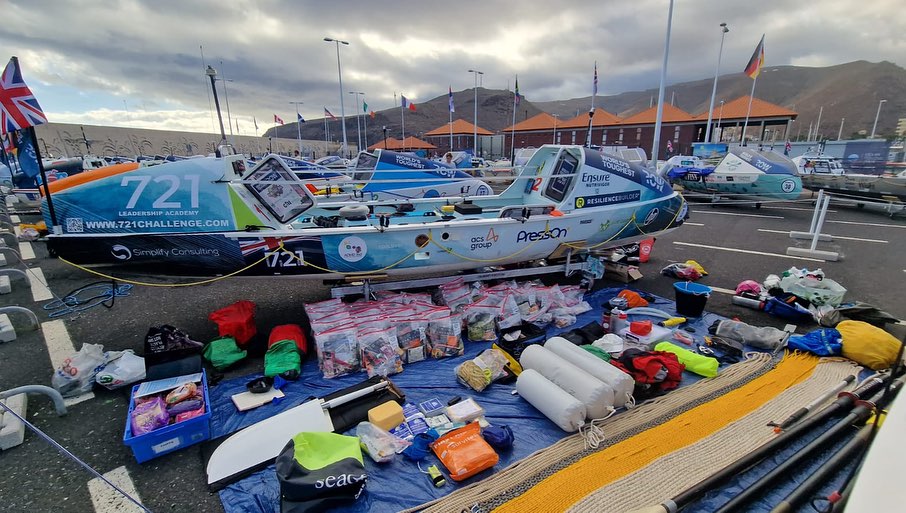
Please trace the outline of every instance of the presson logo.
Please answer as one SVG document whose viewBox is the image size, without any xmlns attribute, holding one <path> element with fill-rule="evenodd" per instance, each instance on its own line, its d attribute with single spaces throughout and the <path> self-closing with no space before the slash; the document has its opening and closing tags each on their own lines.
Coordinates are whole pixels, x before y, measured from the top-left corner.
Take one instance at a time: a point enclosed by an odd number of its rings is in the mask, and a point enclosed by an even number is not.
<svg viewBox="0 0 906 513">
<path fill-rule="evenodd" d="M 548 230 L 530 231 L 520 231 L 517 236 L 517 242 L 530 242 L 541 241 L 551 239 L 557 239 L 566 236 L 568 231 L 567 228 L 554 227 Z"/>
<path fill-rule="evenodd" d="M 128 248 L 122 245 L 118 244 L 111 247 L 111 254 L 116 258 L 120 260 L 128 260 L 132 258 L 132 251 Z"/>
</svg>

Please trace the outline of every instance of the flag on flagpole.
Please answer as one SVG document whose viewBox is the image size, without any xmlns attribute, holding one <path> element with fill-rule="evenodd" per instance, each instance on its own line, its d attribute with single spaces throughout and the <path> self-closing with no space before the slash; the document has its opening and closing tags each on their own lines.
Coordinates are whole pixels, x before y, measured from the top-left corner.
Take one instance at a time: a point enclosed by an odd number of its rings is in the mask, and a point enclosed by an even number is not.
<svg viewBox="0 0 906 513">
<path fill-rule="evenodd" d="M 764 54 L 764 34 L 744 70 L 745 74 L 754 79 L 758 76 L 764 64 L 765 57 Z"/>
<path fill-rule="evenodd" d="M 283 126 L 284 122 L 280 117 L 275 114 L 274 115 L 274 122 Z"/>
<path fill-rule="evenodd" d="M 401 107 L 405 109 L 407 109 L 411 111 L 416 111 L 416 107 L 414 103 L 409 100 L 404 96 L 401 95 Z"/>
<path fill-rule="evenodd" d="M 519 105 L 521 100 L 521 96 L 519 92 L 518 77 L 518 75 L 515 81 L 515 89 L 514 104 L 518 106 Z"/>
<path fill-rule="evenodd" d="M 449 90 L 449 94 L 448 98 L 449 110 L 451 113 L 455 112 L 454 99 L 452 91 L 452 87 L 450 85 Z"/>
<path fill-rule="evenodd" d="M 595 60 L 594 68 L 593 89 L 593 95 L 596 95 L 598 91 L 598 78 L 596 61 Z"/>
<path fill-rule="evenodd" d="M 255 128 L 256 132 L 258 129 L 258 127 L 256 117 L 253 116 L 253 121 Z"/>
<path fill-rule="evenodd" d="M 297 112 L 297 122 L 300 123 L 305 123 L 305 121 L 303 117 L 299 114 Z"/>
<path fill-rule="evenodd" d="M 368 105 L 366 101 L 365 103 L 363 99 L 363 112 L 367 113 L 369 111 L 368 109 Z"/>
<path fill-rule="evenodd" d="M 324 108 L 324 112 L 326 117 L 330 118 L 332 120 L 337 120 L 337 119 L 325 106 Z"/>
<path fill-rule="evenodd" d="M 372 119 L 375 119 L 376 113 L 374 111 L 370 111 L 370 114 L 369 114 Z"/>
<path fill-rule="evenodd" d="M 17 57 L 12 57 L 0 77 L 0 135 L 38 125 L 47 123 L 47 119 L 35 97 L 23 80 Z"/>
</svg>

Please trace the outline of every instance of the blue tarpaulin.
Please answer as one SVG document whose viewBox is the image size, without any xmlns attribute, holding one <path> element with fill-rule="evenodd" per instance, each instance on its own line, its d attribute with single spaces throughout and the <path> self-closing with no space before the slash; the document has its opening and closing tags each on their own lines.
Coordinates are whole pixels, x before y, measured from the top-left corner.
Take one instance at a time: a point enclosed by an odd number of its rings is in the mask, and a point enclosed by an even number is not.
<svg viewBox="0 0 906 513">
<path fill-rule="evenodd" d="M 412 507 L 443 496 L 461 487 L 485 478 L 540 449 L 547 447 L 568 435 L 520 397 L 512 395 L 515 385 L 493 384 L 479 394 L 457 382 L 453 368 L 464 361 L 475 357 L 492 344 L 467 342 L 465 356 L 440 360 L 429 360 L 407 365 L 402 373 L 389 377 L 404 392 L 408 402 L 418 403 L 435 397 L 445 404 L 455 397 L 472 397 L 485 409 L 487 420 L 494 425 L 509 425 L 516 437 L 512 450 L 500 453 L 500 461 L 495 467 L 460 483 L 447 479 L 446 487 L 435 488 L 427 475 L 420 472 L 415 463 L 401 456 L 388 463 L 378 464 L 364 456 L 368 481 L 365 493 L 343 510 L 351 512 L 393 512 Z M 302 379 L 283 388 L 286 398 L 279 403 L 268 405 L 242 413 L 238 412 L 229 397 L 246 390 L 245 385 L 253 376 L 225 381 L 211 388 L 210 394 L 212 411 L 211 436 L 217 437 L 229 434 L 306 401 L 358 383 L 365 379 L 364 373 L 329 380 L 321 377 L 315 358 L 303 364 Z M 226 513 L 277 513 L 279 509 L 279 484 L 273 465 L 221 490 L 220 497 Z M 549 337 L 601 319 L 602 305 L 625 287 L 600 290 L 585 297 L 594 310 L 578 316 L 577 324 L 561 329 L 551 327 L 546 331 Z M 690 323 L 699 342 L 711 323 L 725 318 L 706 312 L 702 317 Z M 675 316 L 674 302 L 659 298 L 652 306 Z M 431 454 L 422 464 L 423 468 L 440 462 Z M 692 373 L 684 373 L 684 385 L 698 380 Z"/>
</svg>

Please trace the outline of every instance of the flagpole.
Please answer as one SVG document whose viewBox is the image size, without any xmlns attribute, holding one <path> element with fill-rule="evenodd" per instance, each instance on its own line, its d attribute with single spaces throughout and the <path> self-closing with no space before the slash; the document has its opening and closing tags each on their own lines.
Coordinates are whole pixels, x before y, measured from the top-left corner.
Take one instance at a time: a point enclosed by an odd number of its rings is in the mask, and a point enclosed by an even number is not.
<svg viewBox="0 0 906 513">
<path fill-rule="evenodd" d="M 40 151 L 34 126 L 30 126 L 26 129 L 29 136 L 32 140 L 32 146 L 34 150 L 42 182 L 42 185 L 47 202 L 48 210 L 54 234 L 59 235 L 63 233 L 61 227 L 58 223 L 45 170 Z"/>
<path fill-rule="evenodd" d="M 511 164 L 514 164 L 515 152 L 515 128 L 516 108 L 518 105 L 517 100 L 519 95 L 518 90 L 518 75 L 516 75 L 516 88 L 514 92 L 513 108 L 511 130 Z"/>
<path fill-rule="evenodd" d="M 453 110 L 449 107 L 453 104 L 451 103 L 452 99 L 452 89 L 451 86 L 449 90 L 450 92 L 450 99 L 448 107 L 449 123 L 449 129 L 450 147 L 449 151 L 452 152 L 453 150 L 453 131 L 452 118 Z"/>
<path fill-rule="evenodd" d="M 239 124 L 239 120 L 237 116 L 236 125 L 236 139 L 237 147 L 240 151 L 240 153 L 244 153 L 241 150 L 241 141 L 239 138 L 241 137 L 240 133 Z"/>
<path fill-rule="evenodd" d="M 405 140 L 405 109 L 403 106 L 402 101 L 400 102 L 401 114 L 401 120 L 402 125 L 401 132 L 401 140 Z M 405 98 L 404 97 L 401 92 L 401 98 Z"/>
<path fill-rule="evenodd" d="M 301 116 L 299 112 L 299 104 L 303 104 L 305 102 L 297 101 L 288 102 L 296 106 L 297 120 L 297 134 L 300 159 L 303 152 L 302 148 L 301 127 Z"/>
<path fill-rule="evenodd" d="M 747 146 L 747 142 L 745 138 L 748 123 L 751 110 L 755 87 L 757 80 L 758 75 L 756 75 L 753 80 L 748 105 L 747 113 L 745 118 L 743 130 L 741 136 L 741 140 L 742 146 Z"/>
<path fill-rule="evenodd" d="M 364 105 L 368 105 L 367 104 L 364 99 L 364 92 L 363 94 L 363 114 L 362 118 L 363 122 L 363 148 L 360 148 L 360 151 L 367 150 L 368 146 L 367 139 L 367 114 L 364 113 L 365 109 Z"/>
<path fill-rule="evenodd" d="M 652 153 L 650 163 L 650 167 L 656 170 L 659 151 L 660 133 L 662 125 L 663 113 L 664 93 L 666 78 L 666 71 L 668 62 L 670 38 L 672 26 L 672 17 L 674 4 L 674 0 L 670 0 L 668 15 L 668 20 L 663 65 L 661 71 L 656 119 L 653 140 Z"/>
<path fill-rule="evenodd" d="M 595 101 L 597 90 L 597 71 L 596 62 L 595 60 L 594 68 L 593 93 L 591 103 L 591 107 L 589 113 L 589 122 L 586 139 L 586 147 L 590 147 L 592 139 L 593 119 L 594 114 L 595 110 Z"/>
</svg>

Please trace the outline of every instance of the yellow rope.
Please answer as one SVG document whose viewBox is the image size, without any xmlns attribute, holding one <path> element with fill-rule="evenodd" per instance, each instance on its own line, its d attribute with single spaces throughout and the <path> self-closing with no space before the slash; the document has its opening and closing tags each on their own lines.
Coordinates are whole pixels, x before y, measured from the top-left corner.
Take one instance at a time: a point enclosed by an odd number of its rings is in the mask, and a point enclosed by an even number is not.
<svg viewBox="0 0 906 513">
<path fill-rule="evenodd" d="M 792 353 L 787 355 L 775 369 L 741 387 L 705 404 L 688 411 L 667 422 L 584 458 L 544 480 L 520 496 L 495 509 L 493 513 L 528 512 L 563 512 L 596 490 L 646 466 L 663 456 L 690 445 L 754 411 L 786 390 L 808 378 L 817 366 L 819 359 L 813 356 Z"/>
<path fill-rule="evenodd" d="M 207 284 L 222 280 L 236 275 L 247 270 L 264 261 L 269 256 L 266 255 L 257 261 L 245 267 L 231 273 L 221 276 L 196 282 L 185 283 L 167 284 L 143 282 L 125 279 L 108 275 L 69 261 L 59 256 L 60 261 L 91 274 L 108 279 L 120 282 L 134 285 L 154 287 L 184 287 Z"/>
<path fill-rule="evenodd" d="M 492 263 L 506 260 L 518 255 L 532 247 L 542 239 L 542 237 L 540 237 L 520 250 L 507 256 L 491 259 L 480 259 L 468 257 L 459 254 L 455 252 L 450 248 L 445 247 L 433 239 L 433 235 L 429 229 L 428 239 L 441 249 L 450 254 L 464 260 L 485 263 Z M 542 235 L 550 233 L 549 221 L 547 221 L 544 232 L 542 232 Z"/>
</svg>

